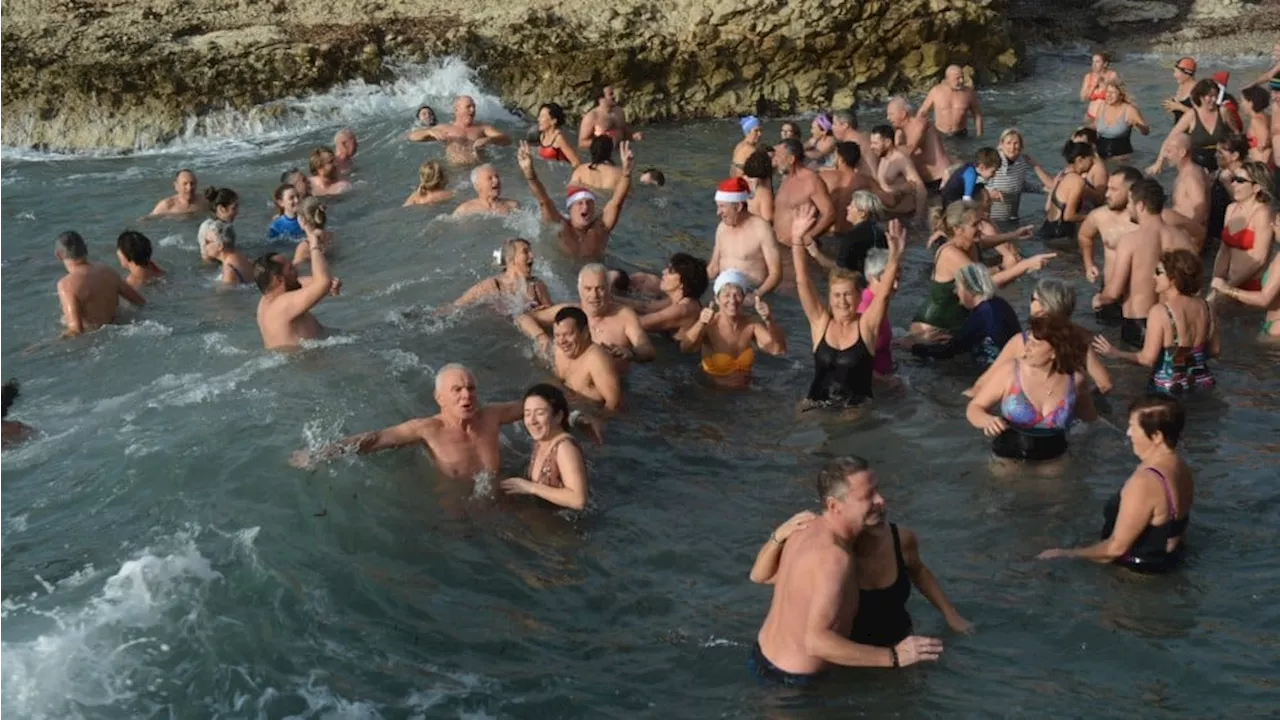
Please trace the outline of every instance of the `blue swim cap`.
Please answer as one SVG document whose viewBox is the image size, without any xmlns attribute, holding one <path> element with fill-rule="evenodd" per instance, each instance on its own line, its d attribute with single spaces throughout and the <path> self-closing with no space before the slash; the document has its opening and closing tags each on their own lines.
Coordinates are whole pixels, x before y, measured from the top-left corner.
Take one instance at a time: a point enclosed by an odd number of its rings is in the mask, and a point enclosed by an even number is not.
<svg viewBox="0 0 1280 720">
<path fill-rule="evenodd" d="M 740 119 L 740 125 L 744 134 L 744 135 L 748 134 L 753 130 L 761 126 L 761 122 L 756 116 L 747 116 Z"/>
</svg>

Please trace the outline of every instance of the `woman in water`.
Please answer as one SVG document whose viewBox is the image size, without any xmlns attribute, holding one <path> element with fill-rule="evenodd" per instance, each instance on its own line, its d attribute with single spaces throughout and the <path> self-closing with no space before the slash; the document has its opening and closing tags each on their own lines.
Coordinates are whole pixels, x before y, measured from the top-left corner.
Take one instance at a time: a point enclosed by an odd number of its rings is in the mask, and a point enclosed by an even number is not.
<svg viewBox="0 0 1280 720">
<path fill-rule="evenodd" d="M 763 150 L 756 150 L 746 160 L 743 165 L 743 172 L 751 191 L 751 195 L 747 203 L 748 212 L 772 223 L 774 215 L 774 195 L 773 179 L 775 172 L 769 154 Z"/>
<path fill-rule="evenodd" d="M 817 115 L 811 123 L 811 134 L 805 145 L 807 165 L 824 167 L 829 166 L 834 156 L 836 140 L 832 133 L 833 122 L 831 117 L 826 111 Z"/>
<path fill-rule="evenodd" d="M 974 627 L 956 609 L 929 568 L 923 562 L 916 533 L 893 523 L 883 521 L 866 529 L 858 535 L 852 551 L 859 595 L 858 607 L 849 637 L 855 643 L 892 648 L 913 633 L 913 622 L 906 606 L 913 584 L 942 615 L 949 628 L 958 633 L 971 633 Z M 773 584 L 787 538 L 818 516 L 805 510 L 778 526 L 760 549 L 750 573 L 752 583 Z"/>
<path fill-rule="evenodd" d="M 221 282 L 225 285 L 236 286 L 254 282 L 254 266 L 252 261 L 236 249 L 236 234 L 233 226 L 220 220 L 212 220 L 203 231 L 202 238 L 211 253 L 211 257 L 221 263 Z"/>
<path fill-rule="evenodd" d="M 1262 285 L 1260 274 L 1269 260 L 1273 236 L 1273 211 L 1270 204 L 1275 196 L 1271 169 L 1259 162 L 1251 161 L 1246 163 L 1229 178 L 1233 202 L 1227 208 L 1221 233 L 1221 243 L 1213 267 L 1212 278 L 1221 278 L 1227 285 L 1250 291 L 1259 291 Z"/>
<path fill-rule="evenodd" d="M 647 332 L 664 334 L 672 336 L 682 333 L 696 322 L 701 312 L 700 298 L 709 286 L 705 262 L 686 253 L 679 252 L 672 255 L 659 278 L 654 279 L 652 275 L 635 273 L 625 283 L 626 290 L 638 291 L 650 297 L 635 298 L 620 294 L 615 294 L 615 300 L 636 310 L 639 315 L 642 328 Z"/>
<path fill-rule="evenodd" d="M 864 313 L 869 309 L 875 298 L 874 288 L 880 281 L 888 264 L 889 253 L 887 249 L 874 248 L 867 253 L 863 268 L 863 276 L 866 282 L 861 294 L 857 313 Z M 893 375 L 896 366 L 892 356 L 893 330 L 887 310 L 882 318 L 875 346 L 874 369 L 874 378 L 878 380 L 888 379 Z"/>
<path fill-rule="evenodd" d="M 1070 557 L 1115 564 L 1142 573 L 1162 573 L 1175 569 L 1184 554 L 1184 537 L 1194 497 L 1193 474 L 1191 468 L 1175 451 L 1185 425 L 1185 412 L 1180 402 L 1167 396 L 1153 394 L 1136 399 L 1130 407 L 1127 434 L 1134 453 L 1141 460 L 1121 489 L 1104 506 L 1104 521 L 1099 542 L 1085 547 L 1046 550 L 1038 555 L 1039 560 Z"/>
<path fill-rule="evenodd" d="M 1163 253 L 1155 269 L 1155 287 L 1159 302 L 1151 308 L 1147 317 L 1145 341 L 1141 352 L 1127 352 L 1116 349 L 1102 335 L 1094 338 L 1093 347 L 1099 354 L 1153 368 L 1147 391 L 1178 394 L 1197 389 L 1206 390 L 1215 387 L 1214 377 L 1207 364 L 1209 358 L 1218 356 L 1221 348 L 1218 328 L 1210 304 L 1200 297 L 1203 265 L 1195 254 L 1185 249 Z"/>
<path fill-rule="evenodd" d="M 1067 319 L 1043 315 L 1031 319 L 1022 357 L 1003 365 L 994 365 L 988 378 L 979 386 L 966 411 L 968 421 L 991 439 L 993 452 L 1000 458 L 1024 461 L 1044 461 L 1061 457 L 1067 450 L 1066 430 L 1076 417 L 1091 422 L 1097 418 L 1084 370 L 1088 346 Z"/>
<path fill-rule="evenodd" d="M 1046 218 L 1040 235 L 1046 239 L 1070 238 L 1074 244 L 1077 233 L 1078 224 L 1084 220 L 1087 214 L 1085 207 L 1086 190 L 1088 186 L 1087 175 L 1095 164 L 1095 149 L 1084 143 L 1069 141 L 1063 148 L 1063 156 L 1067 164 L 1065 171 L 1061 174 L 1051 189 L 1045 205 Z"/>
<path fill-rule="evenodd" d="M 1262 288 L 1256 291 L 1244 290 L 1229 285 L 1221 278 L 1214 278 L 1212 282 L 1213 291 L 1231 298 L 1245 305 L 1263 308 L 1267 311 L 1261 327 L 1261 334 L 1270 337 L 1280 337 L 1280 253 L 1276 253 L 1262 278 Z M 1272 227 L 1273 235 L 1280 233 L 1280 214 L 1275 214 Z"/>
<path fill-rule="evenodd" d="M 229 224 L 233 224 L 238 215 L 239 199 L 238 193 L 229 188 L 221 188 L 211 187 L 206 189 L 204 195 L 213 210 L 213 219 Z M 205 245 L 201 244 L 202 261 L 210 261 L 214 259 Z"/>
<path fill-rule="evenodd" d="M 858 311 L 860 298 L 859 279 L 856 273 L 842 269 L 832 270 L 828 276 L 828 303 L 824 306 L 811 276 L 805 247 L 815 241 L 810 232 L 817 215 L 811 204 L 797 209 L 792 229 L 793 233 L 792 255 L 796 272 L 797 291 L 810 329 L 814 368 L 814 376 L 802 407 L 853 408 L 873 397 L 874 359 L 873 348 L 877 347 L 881 325 L 896 287 L 901 257 L 906 241 L 906 232 L 899 220 L 888 222 L 886 235 L 889 248 L 889 258 L 879 280 L 872 286 L 873 300 L 863 313 Z"/>
<path fill-rule="evenodd" d="M 1244 89 L 1242 93 L 1244 113 L 1244 130 L 1249 150 L 1249 159 L 1271 165 L 1273 160 L 1272 151 L 1272 144 L 1275 140 L 1271 134 L 1271 120 L 1266 111 L 1271 102 L 1270 95 L 1265 87 L 1255 85 Z"/>
<path fill-rule="evenodd" d="M 780 139 L 785 140 L 791 138 L 800 139 L 801 136 L 799 124 L 791 121 L 784 121 L 780 128 Z"/>
<path fill-rule="evenodd" d="M 545 103 L 540 107 L 537 118 L 538 142 L 538 156 L 550 162 L 566 162 L 576 169 L 580 162 L 572 143 L 566 139 L 562 130 L 567 118 L 563 110 L 557 103 Z"/>
<path fill-rule="evenodd" d="M 165 272 L 152 261 L 152 244 L 146 236 L 138 232 L 130 230 L 120 233 L 117 242 L 117 259 L 127 273 L 125 281 L 137 291 L 146 285 L 165 276 Z"/>
<path fill-rule="evenodd" d="M 1043 188 L 1052 185 L 1054 179 L 1038 163 L 1023 153 L 1024 143 L 1023 137 L 1017 129 L 1008 128 L 1001 135 L 998 149 L 1001 157 L 1001 165 L 993 178 L 986 183 L 986 187 L 999 193 L 1001 199 L 992 201 L 990 209 L 990 220 L 999 223 L 1017 221 L 1021 195 L 1025 193 L 1043 193 Z M 1033 173 L 1040 182 L 1031 181 Z"/>
<path fill-rule="evenodd" d="M 310 242 L 313 237 L 318 247 L 325 252 L 326 259 L 331 259 L 335 237 L 332 232 L 325 230 L 326 220 L 326 206 L 320 198 L 313 196 L 303 201 L 298 212 L 298 220 L 306 236 L 296 247 L 293 262 L 296 266 L 310 261 Z"/>
<path fill-rule="evenodd" d="M 625 173 L 622 169 L 612 164 L 612 157 L 614 146 L 613 139 L 608 135 L 597 135 L 591 140 L 588 152 L 590 163 L 576 165 L 568 185 L 573 186 L 584 186 L 603 191 L 613 192 Z"/>
<path fill-rule="evenodd" d="M 568 404 L 564 393 L 556 387 L 546 384 L 536 384 L 525 393 L 523 405 L 523 419 L 525 427 L 534 443 L 528 470 L 528 478 L 514 477 L 501 481 L 501 487 L 508 495 L 534 495 L 554 505 L 575 510 L 584 510 L 588 499 L 588 476 L 582 450 L 569 431 L 571 425 Z"/>
<path fill-rule="evenodd" d="M 298 210 L 301 196 L 293 184 L 283 183 L 276 188 L 273 197 L 274 203 L 278 213 L 273 219 L 268 229 L 268 241 L 291 241 L 306 235 L 300 224 L 298 218 Z"/>
<path fill-rule="evenodd" d="M 530 242 L 525 239 L 516 237 L 505 240 L 497 254 L 503 271 L 497 275 L 479 281 L 454 302 L 453 306 L 467 306 L 483 300 L 497 300 L 512 305 L 512 314 L 518 314 L 550 306 L 549 292 L 544 282 L 534 276 L 533 271 L 535 257 Z"/>
<path fill-rule="evenodd" d="M 440 162 L 436 160 L 426 160 L 419 168 L 419 184 L 413 193 L 406 199 L 404 206 L 430 205 L 448 201 L 453 199 L 454 193 L 446 188 L 448 180 L 446 171 Z"/>
<path fill-rule="evenodd" d="M 1076 298 L 1075 290 L 1064 281 L 1056 278 L 1042 278 L 1037 283 L 1031 297 L 1029 317 L 1052 316 L 1069 322 L 1075 310 Z M 979 387 L 987 381 L 996 366 L 1008 363 L 1024 355 L 1028 331 L 1024 330 L 1009 339 L 995 361 L 964 395 L 972 398 Z M 1086 360 L 1086 372 L 1098 392 L 1103 395 L 1109 393 L 1114 386 L 1107 369 L 1096 352 L 1090 347 Z M 1083 338 L 1092 338 L 1092 332 L 1072 322 L 1074 330 Z"/>
<path fill-rule="evenodd" d="M 1192 110 L 1182 113 L 1163 144 L 1156 162 L 1146 170 L 1149 175 L 1159 175 L 1164 167 L 1168 139 L 1182 133 L 1190 137 L 1193 161 L 1211 173 L 1216 170 L 1216 146 L 1232 132 L 1218 102 L 1219 87 L 1212 79 L 1203 79 L 1195 84 L 1191 92 Z"/>
<path fill-rule="evenodd" d="M 5 448 L 21 443 L 34 434 L 35 429 L 21 422 L 7 419 L 8 412 L 19 394 L 19 383 L 15 380 L 9 380 L 3 384 L 2 391 L 2 436 L 0 440 Z"/>
<path fill-rule="evenodd" d="M 1136 128 L 1142 135 L 1149 135 L 1150 129 L 1137 106 L 1131 102 L 1119 81 L 1106 83 L 1103 99 L 1094 101 L 1090 109 L 1091 123 L 1098 133 L 1097 155 L 1103 160 L 1113 160 L 1118 163 L 1126 163 L 1134 151 L 1131 142 L 1132 129 Z"/>
<path fill-rule="evenodd" d="M 1099 100 L 1105 99 L 1105 84 L 1118 81 L 1118 76 L 1115 70 L 1111 67 L 1112 60 L 1111 53 L 1104 51 L 1094 53 L 1091 57 L 1091 69 L 1083 77 L 1079 95 L 1080 101 L 1089 104 L 1092 112 L 1092 103 Z"/>
<path fill-rule="evenodd" d="M 763 299 L 756 295 L 754 305 L 760 321 L 751 320 L 741 312 L 743 304 L 751 289 L 749 281 L 743 273 L 729 268 L 718 275 L 714 284 L 715 305 L 703 309 L 697 321 L 680 335 L 680 349 L 685 353 L 701 348 L 702 354 L 701 368 L 717 385 L 740 388 L 749 384 L 755 357 L 755 347 L 771 355 L 783 355 L 786 351 L 786 341 L 783 332 L 773 319 L 770 309 Z"/>
<path fill-rule="evenodd" d="M 957 333 L 944 341 L 914 344 L 911 348 L 913 355 L 923 358 L 948 359 L 967 350 L 981 367 L 986 368 L 993 364 L 1010 338 L 1020 334 L 1021 328 L 1016 313 L 1007 301 L 997 295 L 995 284 L 987 267 L 979 263 L 970 263 L 960 269 L 956 276 L 955 291 L 960 303 L 969 310 L 968 318 Z"/>
<path fill-rule="evenodd" d="M 1085 193 L 1087 204 L 1084 209 L 1087 210 L 1105 201 L 1105 190 L 1109 175 L 1105 163 L 1098 153 L 1099 137 L 1097 130 L 1087 126 L 1076 129 L 1070 141 L 1087 144 L 1093 152 L 1094 162 L 1085 175 L 1086 184 Z M 1052 183 L 1046 187 L 1052 187 Z"/>
</svg>

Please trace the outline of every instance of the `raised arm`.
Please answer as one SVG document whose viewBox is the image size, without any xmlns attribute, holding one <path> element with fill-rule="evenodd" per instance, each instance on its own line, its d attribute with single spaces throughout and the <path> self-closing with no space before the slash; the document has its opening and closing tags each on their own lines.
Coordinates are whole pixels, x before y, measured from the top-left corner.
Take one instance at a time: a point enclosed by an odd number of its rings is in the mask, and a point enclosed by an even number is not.
<svg viewBox="0 0 1280 720">
<path fill-rule="evenodd" d="M 828 311 L 819 296 L 810 273 L 805 247 L 814 242 L 811 232 L 816 214 L 812 206 L 806 204 L 795 209 L 793 221 L 792 250 L 793 263 L 795 267 L 797 291 L 804 312 L 811 326 L 811 333 L 816 335 L 828 316 Z"/>
<path fill-rule="evenodd" d="M 1151 129 L 1137 105 L 1130 103 L 1126 110 L 1128 122 L 1134 127 L 1143 135 L 1149 135 Z"/>
<path fill-rule="evenodd" d="M 763 323 L 753 325 L 753 339 L 763 352 L 776 356 L 785 355 L 787 347 L 785 335 L 774 319 L 768 304 L 757 294 L 755 301 L 755 308 Z"/>
<path fill-rule="evenodd" d="M 679 347 L 682 352 L 692 352 L 701 347 L 707 326 L 713 321 L 716 312 L 713 306 L 709 306 L 702 309 L 696 322 L 678 335 Z"/>
<path fill-rule="evenodd" d="M 803 528 L 817 516 L 813 512 L 803 511 L 791 517 L 776 528 L 759 551 L 749 576 L 752 582 L 759 584 L 773 584 L 779 564 L 781 553 L 786 541 L 792 533 Z"/>
<path fill-rule="evenodd" d="M 283 293 L 276 302 L 276 306 L 291 320 L 308 312 L 330 293 L 332 281 L 324 252 L 319 247 L 314 236 L 309 236 L 308 239 L 312 270 L 310 282 L 302 283 L 300 289 Z"/>
<path fill-rule="evenodd" d="M 889 249 L 889 256 L 885 269 L 873 288 L 874 298 L 860 319 L 860 331 L 870 347 L 875 347 L 878 340 L 878 335 L 883 319 L 887 316 L 889 301 L 893 295 L 900 269 L 901 259 L 906 243 L 906 231 L 900 220 L 894 219 L 888 223 L 886 230 L 886 238 Z"/>
<path fill-rule="evenodd" d="M 634 166 L 634 156 L 630 147 L 630 142 L 621 142 L 620 147 L 620 156 L 622 160 L 622 174 L 611 198 L 604 208 L 602 215 L 602 222 L 607 230 L 614 230 L 620 218 L 622 209 L 631 189 Z"/>
<path fill-rule="evenodd" d="M 534 169 L 529 146 L 527 142 L 521 142 L 517 154 L 518 164 L 541 211 L 543 221 L 549 223 L 562 223 L 564 219 L 555 203 L 548 194 L 544 186 L 538 178 Z"/>
</svg>

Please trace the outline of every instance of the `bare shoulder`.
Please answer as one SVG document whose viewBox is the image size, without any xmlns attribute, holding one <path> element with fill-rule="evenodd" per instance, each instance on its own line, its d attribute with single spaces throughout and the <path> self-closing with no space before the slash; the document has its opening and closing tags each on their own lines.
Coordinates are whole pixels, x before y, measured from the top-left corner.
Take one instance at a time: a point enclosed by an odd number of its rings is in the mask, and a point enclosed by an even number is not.
<svg viewBox="0 0 1280 720">
<path fill-rule="evenodd" d="M 614 373 L 614 366 L 612 356 L 599 345 L 593 344 L 588 347 L 584 353 L 584 358 L 588 360 L 591 366 L 598 370 L 604 369 Z"/>
<path fill-rule="evenodd" d="M 438 415 L 427 417 L 411 419 L 406 423 L 412 430 L 415 434 L 425 439 L 433 436 L 438 433 L 444 428 L 444 424 Z"/>
</svg>

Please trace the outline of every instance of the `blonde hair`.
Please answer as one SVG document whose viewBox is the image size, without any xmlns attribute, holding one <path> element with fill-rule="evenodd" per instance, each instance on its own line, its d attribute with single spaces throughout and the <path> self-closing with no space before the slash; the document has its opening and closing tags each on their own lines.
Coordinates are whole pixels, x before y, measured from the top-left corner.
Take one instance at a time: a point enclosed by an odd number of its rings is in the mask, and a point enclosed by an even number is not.
<svg viewBox="0 0 1280 720">
<path fill-rule="evenodd" d="M 324 229 L 326 222 L 326 207 L 320 199 L 314 196 L 310 196 L 303 200 L 298 211 L 298 217 L 300 222 L 316 229 Z"/>
<path fill-rule="evenodd" d="M 1275 197 L 1276 190 L 1273 179 L 1273 173 L 1264 163 L 1256 161 L 1244 162 L 1241 168 L 1247 174 L 1251 181 L 1257 188 L 1257 198 L 1269 204 Z"/>
<path fill-rule="evenodd" d="M 930 222 L 933 232 L 940 233 L 950 236 L 961 226 L 972 218 L 976 219 L 979 215 L 978 206 L 974 203 L 962 200 L 953 202 L 945 208 L 935 207 L 930 211 Z"/>
<path fill-rule="evenodd" d="M 1016 128 L 1008 128 L 1003 131 L 999 137 L 999 144 L 1003 144 L 1006 139 L 1011 136 L 1016 136 L 1020 143 L 1026 144 L 1024 138 L 1021 132 Z"/>
<path fill-rule="evenodd" d="M 427 160 L 419 167 L 419 183 L 417 191 L 423 193 L 443 189 L 447 184 L 447 174 L 440 162 L 435 160 Z"/>
<path fill-rule="evenodd" d="M 841 282 L 848 282 L 853 284 L 856 289 L 861 289 L 864 285 L 863 277 L 859 272 L 843 268 L 837 267 L 829 271 L 828 278 L 828 283 L 829 287 Z"/>
<path fill-rule="evenodd" d="M 1130 101 L 1129 97 L 1122 81 L 1118 79 L 1113 79 L 1104 83 L 1104 92 L 1106 88 L 1115 88 L 1118 92 L 1120 104 L 1129 103 Z"/>
</svg>

